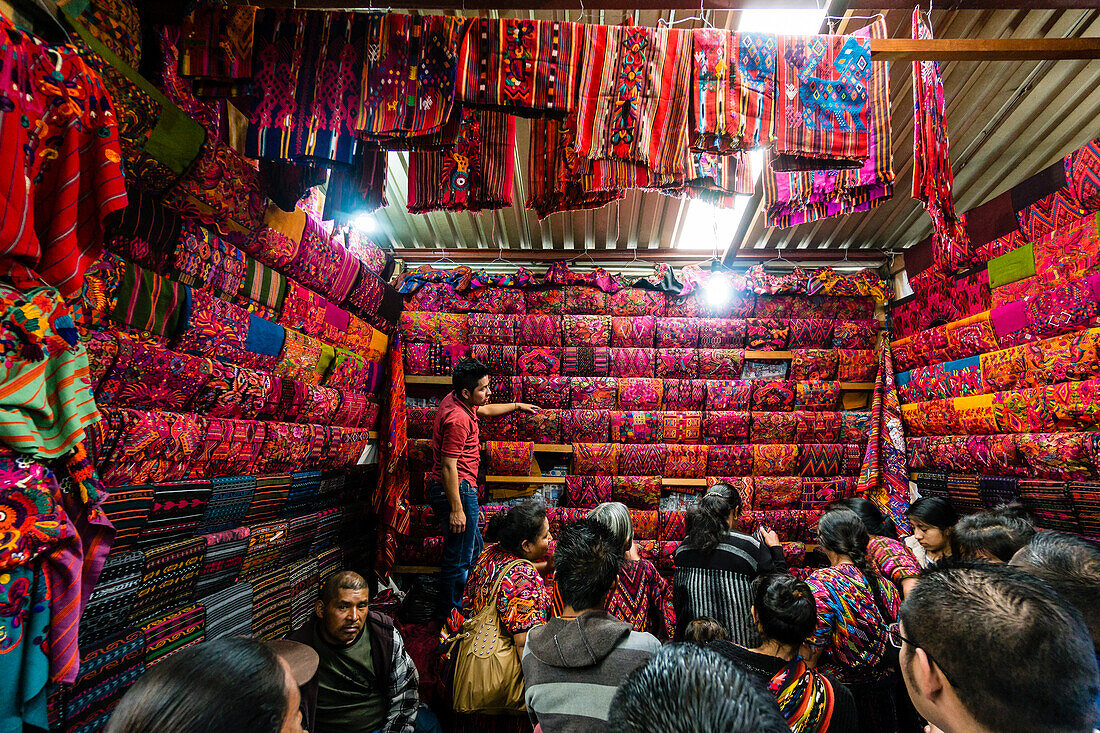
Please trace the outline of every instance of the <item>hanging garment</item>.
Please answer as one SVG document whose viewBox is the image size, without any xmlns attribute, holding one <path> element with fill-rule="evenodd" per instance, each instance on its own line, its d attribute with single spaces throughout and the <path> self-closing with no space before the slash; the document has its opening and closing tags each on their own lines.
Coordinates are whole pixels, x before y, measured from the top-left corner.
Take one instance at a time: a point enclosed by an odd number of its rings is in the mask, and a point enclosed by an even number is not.
<svg viewBox="0 0 1100 733">
<path fill-rule="evenodd" d="M 770 34 L 729 32 L 716 29 L 692 30 L 693 62 L 691 83 L 696 102 L 693 106 L 691 141 L 692 150 L 724 154 L 771 145 L 774 135 L 774 116 L 776 80 L 777 37 Z"/>
</svg>

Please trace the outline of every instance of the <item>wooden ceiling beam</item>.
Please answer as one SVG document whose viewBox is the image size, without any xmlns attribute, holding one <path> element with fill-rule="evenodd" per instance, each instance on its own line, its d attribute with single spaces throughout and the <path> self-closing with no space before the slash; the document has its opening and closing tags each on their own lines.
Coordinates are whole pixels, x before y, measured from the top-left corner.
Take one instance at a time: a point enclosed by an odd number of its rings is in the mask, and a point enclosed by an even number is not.
<svg viewBox="0 0 1100 733">
<path fill-rule="evenodd" d="M 522 4 L 526 11 L 574 11 L 582 9 L 592 11 L 666 11 L 671 9 L 728 11 L 750 9 L 774 9 L 775 0 L 590 0 L 582 4 L 579 0 L 528 0 Z M 957 0 L 947 4 L 950 10 L 983 10 L 1100 9 L 1100 0 L 1011 0 L 1007 3 L 996 0 Z M 393 9 L 457 11 L 514 10 L 515 4 L 505 4 L 500 0 L 471 0 L 446 2 L 442 0 L 404 0 Z M 236 4 L 247 4 L 276 8 L 365 10 L 380 9 L 378 4 L 348 2 L 337 0 L 231 0 Z M 915 0 L 849 0 L 845 5 L 845 10 L 867 10 L 874 11 L 896 9 L 911 10 Z M 793 9 L 815 9 L 820 7 L 818 0 L 784 0 L 783 7 Z"/>
<path fill-rule="evenodd" d="M 1090 37 L 1074 38 L 960 38 L 921 40 L 890 38 L 871 40 L 872 59 L 880 61 L 909 62 L 932 59 L 942 61 L 1006 61 L 1039 60 L 1092 59 L 1100 58 L 1100 38 Z"/>
<path fill-rule="evenodd" d="M 673 262 L 699 262 L 708 259 L 708 252 L 697 250 L 662 249 L 639 252 L 636 259 L 633 250 L 610 250 L 589 248 L 588 252 L 596 261 L 621 263 L 634 261 L 650 263 Z M 439 249 L 409 248 L 395 248 L 394 255 L 409 262 L 430 262 L 446 257 L 458 263 L 481 263 L 496 259 L 500 253 L 496 250 L 452 248 Z M 531 262 L 547 262 L 578 257 L 578 253 L 559 250 L 523 250 L 505 247 L 502 253 L 506 261 Z M 795 250 L 789 249 L 783 253 L 790 262 L 835 262 L 844 258 L 844 249 Z M 776 250 L 750 250 L 732 253 L 724 260 L 727 264 L 759 262 L 776 258 Z M 854 264 L 883 264 L 889 257 L 882 251 L 852 249 L 848 254 L 849 261 Z"/>
</svg>

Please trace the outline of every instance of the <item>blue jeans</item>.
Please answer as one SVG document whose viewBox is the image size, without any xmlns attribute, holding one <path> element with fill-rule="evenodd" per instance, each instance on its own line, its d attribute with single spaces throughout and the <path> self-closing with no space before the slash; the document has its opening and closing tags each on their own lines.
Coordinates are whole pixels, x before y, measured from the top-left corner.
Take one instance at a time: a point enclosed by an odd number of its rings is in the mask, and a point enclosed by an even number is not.
<svg viewBox="0 0 1100 733">
<path fill-rule="evenodd" d="M 427 488 L 427 494 L 437 521 L 441 526 L 445 542 L 439 576 L 441 588 L 438 616 L 444 619 L 453 608 L 461 608 L 464 589 L 469 575 L 484 546 L 478 523 L 478 490 L 465 480 L 461 480 L 459 487 L 459 495 L 463 511 L 466 516 L 466 530 L 459 534 L 452 533 L 449 528 L 450 506 L 441 483 L 432 481 Z"/>
</svg>

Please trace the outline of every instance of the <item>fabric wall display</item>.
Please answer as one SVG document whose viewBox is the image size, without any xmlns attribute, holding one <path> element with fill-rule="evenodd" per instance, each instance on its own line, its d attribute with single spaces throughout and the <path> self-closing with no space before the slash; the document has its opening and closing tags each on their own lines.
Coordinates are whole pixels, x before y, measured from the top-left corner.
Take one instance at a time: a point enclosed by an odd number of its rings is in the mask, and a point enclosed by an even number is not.
<svg viewBox="0 0 1100 733">
<path fill-rule="evenodd" d="M 753 318 L 747 320 L 745 346 L 749 349 L 755 350 L 772 351 L 783 350 L 787 345 L 790 329 L 787 321 L 783 319 L 767 319 Z"/>
<path fill-rule="evenodd" d="M 405 370 L 409 375 L 422 375 L 445 376 L 451 373 L 455 364 L 470 355 L 470 347 L 465 344 L 456 344 L 450 345 L 419 343 L 405 343 L 404 348 Z"/>
<path fill-rule="evenodd" d="M 610 411 L 606 410 L 581 409 L 561 410 L 561 434 L 563 443 L 605 443 L 609 437 Z"/>
<path fill-rule="evenodd" d="M 650 476 L 660 476 L 664 474 L 668 451 L 666 445 L 634 445 L 628 444 L 622 446 L 619 455 L 618 475 L 635 477 Z"/>
<path fill-rule="evenodd" d="M 572 407 L 592 410 L 601 409 L 614 409 L 618 403 L 618 391 L 619 379 L 612 377 L 597 377 L 581 376 L 583 377 L 569 377 L 569 400 Z"/>
<path fill-rule="evenodd" d="M 307 387 L 289 380 L 272 377 L 266 373 L 213 361 L 201 360 L 210 366 L 207 379 L 189 402 L 186 409 L 191 412 L 205 414 L 212 418 L 238 419 L 259 418 L 269 406 L 276 407 L 284 390 L 288 385 L 301 388 L 303 396 Z M 159 406 L 150 403 L 150 409 Z M 162 403 L 161 408 L 169 405 Z"/>
<path fill-rule="evenodd" d="M 700 348 L 742 348 L 745 344 L 745 340 L 747 325 L 745 319 L 734 319 L 705 318 L 699 320 L 699 337 L 698 342 Z"/>
<path fill-rule="evenodd" d="M 104 728 L 111 713 L 124 693 L 145 672 L 145 656 L 146 638 L 140 630 L 133 629 L 105 638 L 101 641 L 87 644 L 82 648 L 81 663 L 77 679 L 71 689 L 62 694 L 60 714 L 67 730 L 96 730 Z"/>
<path fill-rule="evenodd" d="M 814 318 L 819 314 L 828 315 L 828 310 L 823 307 L 819 309 L 808 297 L 789 295 L 760 295 L 755 302 L 754 315 L 759 318 L 792 319 L 800 320 Z"/>
<path fill-rule="evenodd" d="M 742 375 L 742 368 L 744 364 L 744 351 L 737 349 L 698 349 L 698 377 L 702 379 L 739 379 Z"/>
<path fill-rule="evenodd" d="M 320 389 L 327 389 L 335 392 L 336 388 L 353 392 L 372 393 L 376 391 L 381 377 L 381 372 L 377 364 L 367 361 L 358 355 L 342 349 L 337 351 L 331 367 L 324 378 L 325 388 L 314 388 L 313 393 Z M 330 415 L 335 412 L 339 404 L 339 393 L 335 393 L 337 398 L 335 402 L 329 401 L 331 406 Z M 329 419 L 312 419 L 307 422 L 328 423 Z"/>
<path fill-rule="evenodd" d="M 552 347 L 519 346 L 517 350 L 516 367 L 515 371 L 519 374 L 526 376 L 553 375 L 575 373 L 580 373 L 576 371 L 571 372 L 566 366 L 570 355 L 570 350 Z M 598 355 L 594 354 L 589 354 L 595 360 Z M 596 369 L 594 366 L 592 371 L 587 373 L 595 373 Z M 583 352 L 584 348 L 577 351 Z"/>
<path fill-rule="evenodd" d="M 104 486 L 125 485 L 129 482 L 156 483 L 181 479 L 191 467 L 191 457 L 198 450 L 203 434 L 202 424 L 193 416 L 184 414 L 103 408 L 115 414 L 114 420 L 118 428 L 110 445 L 95 443 L 98 451 L 93 454 Z"/>
<path fill-rule="evenodd" d="M 407 16 L 387 13 L 367 15 L 367 44 L 378 53 L 365 57 L 357 128 L 368 135 L 401 137 L 434 133 L 445 125 L 454 107 L 455 86 L 460 45 L 467 28 L 465 19 L 436 16 Z M 432 73 L 417 75 L 417 68 L 433 69 Z"/>
<path fill-rule="evenodd" d="M 127 628 L 134 601 L 144 573 L 144 556 L 140 551 L 110 553 L 105 561 L 103 569 L 90 597 L 80 624 L 79 638 L 82 649 L 121 633 Z"/>
<path fill-rule="evenodd" d="M 115 528 L 115 535 L 112 545 L 112 551 L 116 553 L 128 550 L 135 544 L 142 528 L 145 524 L 153 505 L 153 487 L 136 486 L 138 487 L 117 487 L 104 498 L 101 508 Z"/>
<path fill-rule="evenodd" d="M 666 379 L 691 379 L 698 375 L 699 367 L 699 352 L 695 349 L 670 348 L 657 350 L 655 354 L 656 359 L 653 373 L 658 377 Z"/>
<path fill-rule="evenodd" d="M 888 71 L 886 67 L 872 65 L 870 90 L 871 122 L 868 128 L 868 158 L 858 170 L 776 173 L 766 168 L 764 179 L 765 208 L 768 226 L 789 226 L 824 218 L 869 210 L 892 196 L 895 176 L 892 165 L 892 149 Z M 885 21 L 880 19 L 869 26 L 854 31 L 852 35 L 865 38 L 882 38 L 887 36 Z"/>
<path fill-rule="evenodd" d="M 614 316 L 611 320 L 611 346 L 616 347 L 653 348 L 656 325 L 656 316 Z M 617 294 L 630 291 L 630 290 L 621 290 Z"/>
<path fill-rule="evenodd" d="M 360 267 L 358 277 L 350 293 L 340 305 L 369 320 L 376 326 L 388 332 L 393 332 L 388 324 L 397 323 L 403 308 L 402 296 L 393 287 L 366 268 Z"/>
<path fill-rule="evenodd" d="M 253 528 L 257 523 L 270 521 L 276 517 L 281 515 L 285 506 L 292 481 L 290 474 L 280 474 L 275 475 L 255 477 L 256 485 L 254 497 L 245 519 L 246 524 Z"/>
<path fill-rule="evenodd" d="M 409 186 L 407 207 L 411 214 L 437 210 L 458 211 L 479 211 L 510 206 L 515 156 L 515 118 L 497 111 L 481 110 L 462 106 L 453 143 L 440 150 L 413 150 L 409 157 Z"/>
<path fill-rule="evenodd" d="M 661 408 L 663 400 L 663 381 L 659 379 L 625 377 L 618 380 L 618 407 L 622 410 L 657 410 Z"/>
<path fill-rule="evenodd" d="M 836 351 L 838 356 L 838 380 L 844 382 L 864 382 L 873 381 L 877 372 L 877 365 L 874 351 L 864 350 L 840 349 Z"/>
<path fill-rule="evenodd" d="M 574 71 L 579 68 L 583 25 L 567 22 L 506 19 L 499 21 L 483 19 L 474 21 L 466 34 L 458 59 L 456 93 L 458 99 L 466 104 L 492 108 L 506 108 L 509 112 L 523 116 L 543 114 L 561 115 L 574 108 Z"/>
<path fill-rule="evenodd" d="M 687 379 L 663 379 L 664 406 L 669 410 L 686 410 L 690 411 L 701 410 L 705 405 L 708 393 L 707 382 L 703 380 Z"/>
<path fill-rule="evenodd" d="M 789 509 L 799 506 L 803 495 L 802 479 L 797 476 L 763 476 L 754 478 L 754 501 L 753 508 L 757 510 L 784 509 Z"/>
<path fill-rule="evenodd" d="M 1082 281 L 1078 280 L 1063 284 L 1047 290 L 1027 302 L 1028 329 L 1041 338 L 1051 336 L 1081 328 L 1100 311 L 1095 292 Z"/>
<path fill-rule="evenodd" d="M 497 475 L 529 475 L 533 460 L 533 444 L 529 442 L 514 442 L 486 441 L 485 450 L 487 459 L 486 468 L 487 472 Z"/>
<path fill-rule="evenodd" d="M 117 351 L 116 356 L 106 368 L 96 387 L 96 401 L 102 405 L 154 409 L 183 410 L 199 392 L 214 370 L 214 365 L 206 358 L 172 352 L 155 343 L 135 340 L 120 333 L 114 340 Z M 103 353 L 94 348 L 89 354 L 96 360 Z M 94 368 L 103 369 L 102 364 L 96 364 Z"/>
<path fill-rule="evenodd" d="M 167 279 L 115 257 L 105 255 L 104 259 L 89 268 L 84 298 L 84 310 L 89 326 L 97 327 L 108 321 L 140 331 L 156 338 L 167 339 L 178 332 L 183 311 L 192 290 L 186 286 Z"/>
<path fill-rule="evenodd" d="M 694 48 L 691 84 L 699 102 L 692 107 L 690 142 L 694 149 L 727 154 L 731 152 L 769 145 L 773 135 L 777 39 L 771 34 L 729 32 L 715 29 L 692 30 L 692 39 Z"/>
<path fill-rule="evenodd" d="M 671 348 L 684 348 L 695 349 L 699 344 L 699 338 L 701 323 L 700 319 L 692 318 L 657 318 L 655 329 L 655 345 L 658 349 Z"/>
<path fill-rule="evenodd" d="M 860 168 L 870 153 L 871 106 L 869 102 L 871 80 L 870 39 L 848 36 L 816 36 L 782 36 L 778 37 L 776 84 L 779 89 L 801 89 L 800 95 L 778 95 L 775 117 L 775 142 L 772 154 L 772 164 L 777 171 Z M 812 98 L 806 90 L 818 84 L 847 91 L 843 101 L 828 103 Z"/>
<path fill-rule="evenodd" d="M 753 475 L 753 447 L 749 445 L 710 445 L 708 449 L 707 476 L 713 476 L 734 477 L 749 476 Z M 744 506 L 751 506 L 751 500 Z"/>
<path fill-rule="evenodd" d="M 790 411 L 796 408 L 796 384 L 792 381 L 758 381 L 753 386 L 752 406 L 754 410 L 763 411 Z"/>
<path fill-rule="evenodd" d="M 611 338 L 611 320 L 608 316 L 570 315 L 564 315 L 561 322 L 561 333 L 563 345 L 567 347 L 594 346 L 608 346 Z"/>
<path fill-rule="evenodd" d="M 707 412 L 704 418 L 702 431 L 705 438 L 704 442 L 711 445 L 738 442 L 748 442 L 750 438 L 751 424 L 751 414 L 746 411 L 725 411 L 723 412 Z M 708 473 L 715 473 L 715 472 L 708 469 Z"/>
<path fill-rule="evenodd" d="M 468 316 L 461 314 L 439 313 L 430 313 L 411 311 L 405 311 L 400 316 L 399 329 L 403 337 L 410 342 L 457 344 L 470 343 Z"/>
<path fill-rule="evenodd" d="M 278 356 L 281 352 L 285 338 L 285 328 L 256 315 L 250 314 L 243 346 L 244 351 L 236 354 L 237 363 L 254 368 L 271 370 L 277 362 Z"/>
<path fill-rule="evenodd" d="M 791 444 L 754 444 L 753 449 L 753 474 L 757 476 L 789 476 L 798 473 L 800 450 L 800 446 Z"/>
<path fill-rule="evenodd" d="M 798 475 L 814 477 L 831 477 L 839 475 L 845 471 L 845 446 L 841 444 L 802 444 L 800 448 Z"/>
<path fill-rule="evenodd" d="M 570 403 L 570 397 L 573 378 L 567 377 L 523 377 L 522 400 L 537 405 L 542 408 L 559 409 L 569 408 Z"/>
<path fill-rule="evenodd" d="M 290 600 L 290 622 L 291 628 L 299 628 L 309 621 L 314 612 L 316 589 L 318 585 L 318 563 L 316 557 L 309 557 L 301 560 L 291 567 L 289 572 Z"/>
<path fill-rule="evenodd" d="M 794 349 L 792 355 L 790 377 L 795 380 L 837 380 L 839 364 L 839 354 L 836 350 L 826 349 Z"/>
<path fill-rule="evenodd" d="M 245 310 L 233 304 L 215 297 L 204 291 L 192 289 L 189 301 L 180 320 L 180 331 L 173 342 L 173 348 L 179 351 L 235 361 L 237 355 L 244 347 L 249 327 L 250 316 Z"/>
<path fill-rule="evenodd" d="M 684 445 L 670 444 L 666 446 L 667 452 L 663 475 L 673 478 L 703 478 L 706 474 L 708 455 L 708 445 Z"/>
<path fill-rule="evenodd" d="M 993 259 L 988 262 L 990 288 L 999 288 L 1007 284 L 1028 278 L 1036 276 L 1036 259 L 1033 245 L 1029 244 Z"/>
<path fill-rule="evenodd" d="M 517 373 L 517 346 L 497 346 L 482 344 L 473 344 L 471 348 L 471 357 L 483 363 L 492 375 L 510 375 Z"/>
<path fill-rule="evenodd" d="M 610 440 L 614 443 L 661 443 L 664 439 L 661 413 L 651 411 L 645 412 L 640 411 L 628 412 L 613 411 L 610 415 L 609 422 Z"/>
<path fill-rule="evenodd" d="M 1086 537 L 1095 539 L 1100 536 L 1100 486 L 1095 482 L 1068 482 L 1067 489 L 1081 527 L 1081 534 Z M 998 496 L 997 499 L 1004 499 L 1004 496 Z M 1015 497 L 1009 496 L 1008 501 Z M 983 501 L 987 498 L 983 495 Z"/>
<path fill-rule="evenodd" d="M 1097 457 L 1095 451 L 1095 433 L 1032 433 L 1024 435 L 1017 436 L 1016 445 L 1028 469 L 1029 474 L 1041 478 L 1079 480 L 1095 478 L 1097 474 Z"/>
<path fill-rule="evenodd" d="M 700 442 L 702 434 L 703 422 L 703 416 L 701 412 L 687 411 L 666 411 L 660 413 L 661 431 L 664 441 L 671 444 L 692 444 Z"/>
<path fill-rule="evenodd" d="M 612 316 L 649 316 L 655 319 L 664 315 L 665 307 L 665 297 L 663 292 L 637 287 L 627 287 L 610 295 L 608 301 L 608 309 Z"/>
<path fill-rule="evenodd" d="M 1064 482 L 1041 479 L 1020 479 L 1019 484 L 1021 502 L 1031 515 L 1035 517 L 1042 526 L 1061 531 L 1080 533 L 1080 526 L 1075 514 Z"/>
<path fill-rule="evenodd" d="M 196 534 L 212 493 L 212 485 L 209 481 L 197 480 L 190 480 L 176 483 L 154 485 L 154 501 L 145 524 L 140 531 L 138 546 L 143 547 L 165 544 L 192 537 Z"/>
<path fill-rule="evenodd" d="M 335 355 L 333 347 L 292 330 L 286 330 L 284 344 L 274 371 L 277 376 L 288 378 L 310 385 L 318 385 L 329 367 Z"/>
<path fill-rule="evenodd" d="M 753 443 L 795 443 L 795 434 L 798 423 L 798 419 L 794 412 L 752 412 L 751 439 Z"/>
<path fill-rule="evenodd" d="M 612 500 L 612 484 L 614 480 L 611 476 L 566 476 L 567 499 L 571 507 L 586 509 L 593 509 L 598 505 Z"/>
<path fill-rule="evenodd" d="M 250 531 L 249 527 L 238 527 L 214 533 L 206 534 L 201 537 L 205 544 L 205 552 L 202 565 L 197 576 L 195 590 L 196 596 L 202 596 L 230 586 L 235 580 L 242 567 L 248 547 Z"/>
<path fill-rule="evenodd" d="M 120 255 L 147 270 L 160 271 L 165 252 L 180 239 L 182 221 L 178 214 L 162 205 L 158 199 L 139 186 L 131 185 L 126 189 L 127 205 L 107 223 L 104 237 L 106 248 Z"/>
<path fill-rule="evenodd" d="M 513 345 L 517 344 L 515 329 L 516 316 L 501 314 L 490 314 L 474 313 L 469 315 L 469 337 L 471 342 L 495 345 Z"/>
<path fill-rule="evenodd" d="M 522 316 L 517 317 L 516 332 L 516 343 L 525 346 L 550 346 L 557 347 L 561 345 L 561 337 L 559 332 L 560 318 L 554 315 L 534 314 L 529 313 Z"/>
<path fill-rule="evenodd" d="M 626 348 L 612 347 L 609 352 L 610 362 L 610 372 L 612 376 L 621 377 L 651 377 L 655 376 L 656 353 L 654 349 L 642 348 Z"/>
<path fill-rule="evenodd" d="M 873 319 L 863 321 L 851 321 L 839 320 L 834 323 L 833 332 L 832 347 L 842 349 L 874 349 L 880 327 L 877 321 Z"/>
<path fill-rule="evenodd" d="M 320 338 L 325 329 L 325 317 L 327 309 L 333 306 L 328 300 L 294 280 L 290 280 L 279 317 L 279 324 L 288 329 L 292 329 L 314 338 Z"/>
<path fill-rule="evenodd" d="M 573 447 L 572 462 L 572 473 L 578 475 L 613 476 L 618 472 L 621 445 L 618 443 L 575 443 Z"/>
<path fill-rule="evenodd" d="M 1074 219 L 1082 217 L 1089 213 L 1086 209 L 1080 207 L 1066 189 L 1063 187 L 1058 190 L 1045 196 L 1032 204 L 1017 212 L 1017 218 L 1022 234 L 1027 240 L 1034 241 L 1070 224 Z"/>
<path fill-rule="evenodd" d="M 631 509 L 650 510 L 656 509 L 659 503 L 661 480 L 660 476 L 616 476 L 612 478 L 611 500 L 622 503 Z"/>
<path fill-rule="evenodd" d="M 818 349 L 827 348 L 833 345 L 835 326 L 840 324 L 832 319 L 809 318 L 789 319 L 787 323 L 789 330 L 788 345 L 790 349 Z"/>
<path fill-rule="evenodd" d="M 966 355 L 978 354 L 998 348 L 998 341 L 991 319 L 981 313 L 960 322 L 950 325 L 946 330 L 948 349 L 956 355 L 968 354 Z"/>
<path fill-rule="evenodd" d="M 285 570 L 280 569 L 261 574 L 251 579 L 253 588 L 253 598 L 251 635 L 255 638 L 263 640 L 281 638 L 290 630 L 290 593 L 289 578 Z"/>
<path fill-rule="evenodd" d="M 205 550 L 205 543 L 200 538 L 193 538 L 144 550 L 144 569 L 142 579 L 133 602 L 130 618 L 131 623 L 140 622 L 152 615 L 185 601 L 191 597 Z"/>
</svg>

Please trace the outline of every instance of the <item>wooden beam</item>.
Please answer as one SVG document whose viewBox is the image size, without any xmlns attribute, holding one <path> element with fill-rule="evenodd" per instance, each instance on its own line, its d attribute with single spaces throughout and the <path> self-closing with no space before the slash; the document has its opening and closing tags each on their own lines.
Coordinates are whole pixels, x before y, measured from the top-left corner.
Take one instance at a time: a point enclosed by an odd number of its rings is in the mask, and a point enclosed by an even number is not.
<svg viewBox="0 0 1100 733">
<path fill-rule="evenodd" d="M 639 250 L 636 258 L 634 250 L 613 250 L 591 249 L 587 251 L 594 261 L 602 263 L 631 263 L 636 261 L 640 264 L 667 262 L 685 263 L 702 262 L 708 258 L 707 252 L 675 249 Z M 394 248 L 394 256 L 411 263 L 432 263 L 445 257 L 459 263 L 485 263 L 498 259 L 498 250 L 469 249 L 463 248 L 429 249 Z M 546 262 L 577 259 L 578 253 L 560 250 L 524 250 L 505 247 L 503 251 L 505 262 Z M 844 257 L 844 249 L 800 249 L 784 252 L 784 256 L 792 263 L 815 262 L 836 262 Z M 777 249 L 743 249 L 733 253 L 724 261 L 731 264 L 740 261 L 744 263 L 757 262 L 776 259 Z M 851 249 L 847 255 L 850 262 L 862 264 L 884 264 L 888 258 L 884 251 Z M 583 266 L 591 263 L 586 256 L 579 264 Z"/>
<path fill-rule="evenodd" d="M 1077 37 L 1071 38 L 1000 38 L 946 39 L 920 40 L 899 38 L 871 39 L 871 49 L 872 59 L 877 61 L 910 62 L 918 60 L 963 61 L 1006 61 L 1039 60 L 1092 59 L 1100 58 L 1100 37 Z"/>
<path fill-rule="evenodd" d="M 725 11 L 751 9 L 773 9 L 776 4 L 774 0 L 592 0 L 582 4 L 580 0 L 528 0 L 521 5 L 524 10 L 537 11 L 605 11 L 658 10 L 710 10 Z M 1100 9 L 1100 0 L 1015 0 L 1008 2 L 993 0 L 956 0 L 948 5 L 949 10 L 967 10 Z M 466 0 L 462 2 L 438 0 L 404 0 L 395 9 L 456 11 L 495 10 L 516 10 L 516 3 L 506 4 L 499 0 Z M 234 4 L 247 4 L 275 8 L 364 10 L 379 9 L 378 4 L 348 2 L 337 0 L 229 0 Z M 845 4 L 845 10 L 912 10 L 914 0 L 851 0 Z M 819 0 L 784 0 L 781 7 L 793 9 L 820 9 Z"/>
</svg>

